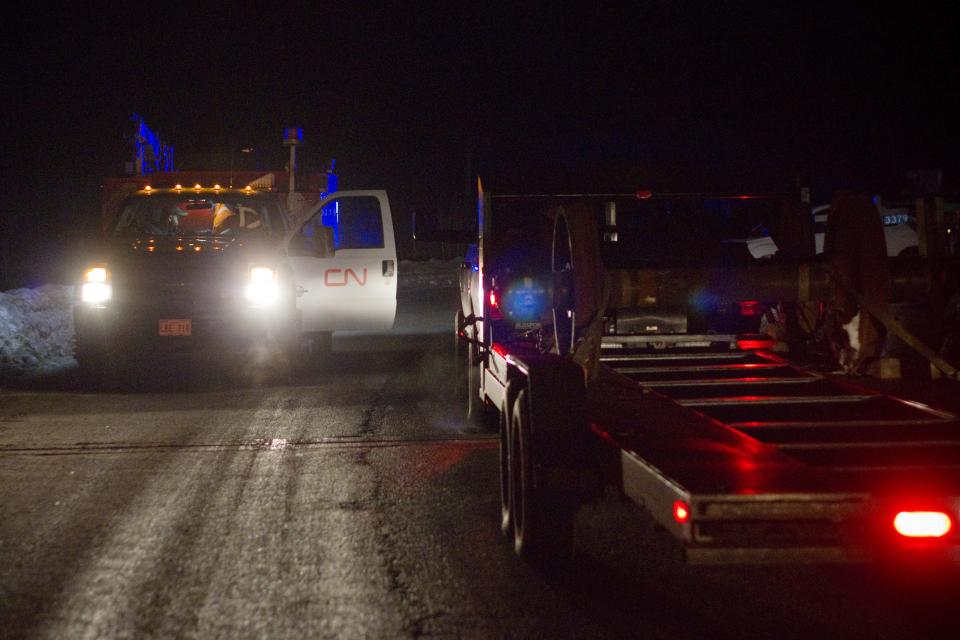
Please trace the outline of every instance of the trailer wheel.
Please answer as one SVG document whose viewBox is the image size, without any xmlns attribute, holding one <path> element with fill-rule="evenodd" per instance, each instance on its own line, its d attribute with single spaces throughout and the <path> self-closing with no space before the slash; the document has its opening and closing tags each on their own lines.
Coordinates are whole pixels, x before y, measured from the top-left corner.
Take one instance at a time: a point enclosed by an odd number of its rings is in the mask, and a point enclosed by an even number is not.
<svg viewBox="0 0 960 640">
<path fill-rule="evenodd" d="M 512 517 L 515 553 L 529 563 L 542 568 L 546 568 L 572 558 L 574 549 L 574 519 L 577 503 L 571 497 L 558 492 L 535 488 L 534 477 L 536 462 L 536 451 L 532 448 L 529 403 L 526 390 L 521 390 L 517 396 L 510 418 L 510 510 Z"/>
</svg>

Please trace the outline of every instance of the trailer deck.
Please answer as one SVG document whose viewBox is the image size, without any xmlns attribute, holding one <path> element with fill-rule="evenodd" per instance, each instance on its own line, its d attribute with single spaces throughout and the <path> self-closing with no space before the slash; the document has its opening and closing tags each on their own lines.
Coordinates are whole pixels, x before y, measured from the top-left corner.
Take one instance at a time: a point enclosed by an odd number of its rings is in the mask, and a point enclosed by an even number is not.
<svg viewBox="0 0 960 640">
<path fill-rule="evenodd" d="M 716 338 L 710 347 L 658 349 L 651 346 L 652 339 L 605 336 L 598 384 L 592 386 L 591 428 L 605 442 L 619 450 L 623 488 L 628 497 L 648 508 L 656 520 L 684 542 L 690 561 L 708 562 L 753 561 L 824 561 L 865 559 L 896 542 L 891 522 L 901 510 L 933 509 L 946 511 L 955 522 L 960 511 L 960 421 L 955 414 L 801 368 L 770 352 L 732 349 Z M 958 539 L 956 529 L 932 546 L 955 555 Z"/>
</svg>

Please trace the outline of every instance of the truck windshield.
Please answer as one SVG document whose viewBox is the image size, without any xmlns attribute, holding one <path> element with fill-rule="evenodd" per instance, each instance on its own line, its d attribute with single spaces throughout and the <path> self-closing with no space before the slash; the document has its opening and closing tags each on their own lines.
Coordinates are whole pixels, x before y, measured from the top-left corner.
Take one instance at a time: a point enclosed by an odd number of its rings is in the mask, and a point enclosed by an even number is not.
<svg viewBox="0 0 960 640">
<path fill-rule="evenodd" d="M 241 236 L 267 236 L 282 235 L 283 228 L 279 210 L 274 200 L 262 196 L 239 194 L 220 194 L 213 196 L 202 194 L 185 194 L 161 194 L 141 195 L 130 198 L 123 205 L 114 228 L 114 235 L 135 236 L 143 235 L 164 236 L 196 235 Z"/>
</svg>

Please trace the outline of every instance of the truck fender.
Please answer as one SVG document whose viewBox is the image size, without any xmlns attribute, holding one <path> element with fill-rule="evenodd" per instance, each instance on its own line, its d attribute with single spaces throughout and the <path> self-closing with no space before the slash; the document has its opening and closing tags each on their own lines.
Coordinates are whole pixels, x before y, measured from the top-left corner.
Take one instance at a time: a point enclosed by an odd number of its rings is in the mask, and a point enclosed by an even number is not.
<svg viewBox="0 0 960 640">
<path fill-rule="evenodd" d="M 531 444 L 535 452 L 538 483 L 546 478 L 568 470 L 574 473 L 592 468 L 592 440 L 586 420 L 586 388 L 583 368 L 567 358 L 551 354 L 511 358 L 511 363 L 517 374 L 508 386 L 508 396 L 505 403 L 512 409 L 515 398 L 521 388 L 526 388 L 530 415 Z"/>
</svg>

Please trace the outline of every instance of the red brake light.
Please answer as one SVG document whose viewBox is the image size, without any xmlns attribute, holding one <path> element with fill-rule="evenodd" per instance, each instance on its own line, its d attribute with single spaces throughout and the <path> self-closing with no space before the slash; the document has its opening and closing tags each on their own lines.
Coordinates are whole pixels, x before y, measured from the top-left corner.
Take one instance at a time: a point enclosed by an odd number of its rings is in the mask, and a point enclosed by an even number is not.
<svg viewBox="0 0 960 640">
<path fill-rule="evenodd" d="M 653 196 L 652 191 L 646 190 L 638 190 L 635 195 L 637 199 L 642 200 L 649 199 Z"/>
<path fill-rule="evenodd" d="M 748 317 L 761 315 L 763 311 L 761 303 L 755 300 L 747 300 L 745 301 L 739 301 L 739 307 L 741 316 Z"/>
<path fill-rule="evenodd" d="M 489 307 L 487 315 L 490 320 L 502 320 L 503 316 L 499 306 L 499 298 L 496 290 L 490 289 L 488 296 Z"/>
<path fill-rule="evenodd" d="M 902 536 L 910 538 L 941 538 L 952 530 L 952 519 L 947 513 L 936 511 L 902 511 L 897 513 L 893 521 L 893 525 L 896 531 Z"/>
<path fill-rule="evenodd" d="M 679 500 L 674 502 L 673 507 L 673 516 L 676 521 L 681 524 L 686 523 L 689 519 L 690 514 L 688 505 Z"/>
</svg>

